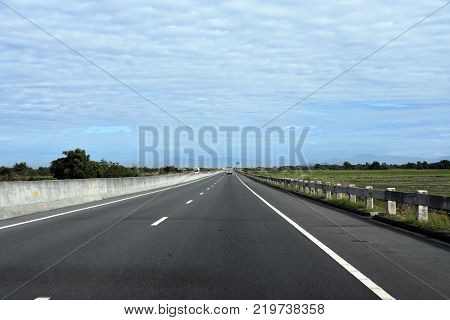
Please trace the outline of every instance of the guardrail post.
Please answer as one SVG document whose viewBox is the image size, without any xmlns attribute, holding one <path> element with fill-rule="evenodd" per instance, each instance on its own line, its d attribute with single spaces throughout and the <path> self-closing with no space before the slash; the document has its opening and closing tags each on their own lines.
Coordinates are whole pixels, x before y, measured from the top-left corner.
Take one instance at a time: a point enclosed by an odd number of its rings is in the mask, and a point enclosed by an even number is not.
<svg viewBox="0 0 450 320">
<path fill-rule="evenodd" d="M 428 206 L 419 205 L 418 204 L 417 209 L 416 217 L 418 221 L 428 221 Z M 428 193 L 428 191 L 424 190 L 417 190 L 416 193 L 418 194 L 422 194 L 427 195 Z"/>
<path fill-rule="evenodd" d="M 356 203 L 356 195 L 351 194 L 351 192 L 349 189 L 348 193 L 350 201 L 350 202 L 355 203 Z M 355 186 L 355 184 L 350 184 L 349 186 L 350 188 L 354 188 Z"/>
<path fill-rule="evenodd" d="M 336 197 L 337 199 L 341 199 L 343 198 L 343 194 L 339 191 L 336 191 Z M 342 185 L 338 183 L 338 184 L 335 185 L 338 186 L 338 187 Z"/>
<path fill-rule="evenodd" d="M 315 181 L 310 181 L 310 193 L 313 195 L 315 195 L 316 192 L 315 187 Z"/>
<path fill-rule="evenodd" d="M 331 186 L 331 183 L 330 182 L 326 182 L 326 199 L 331 199 L 332 197 L 331 190 L 327 189 Z"/>
<path fill-rule="evenodd" d="M 299 180 L 299 188 L 300 192 L 304 193 L 302 192 L 304 192 L 304 187 L 303 180 Z"/>
<path fill-rule="evenodd" d="M 394 201 L 389 201 L 389 200 L 385 202 L 385 209 L 388 214 L 395 215 L 396 213 L 396 202 Z M 386 191 L 395 191 L 395 188 L 386 188 Z"/>
<path fill-rule="evenodd" d="M 373 209 L 373 201 L 372 192 L 370 190 L 371 190 L 374 188 L 371 186 L 367 186 L 364 188 L 369 190 L 367 193 L 369 195 L 367 195 L 365 200 L 366 204 L 366 208 L 369 209 Z"/>
<path fill-rule="evenodd" d="M 304 188 L 304 192 L 307 194 L 309 194 L 310 189 L 309 186 L 309 182 L 310 181 L 306 182 Z"/>
<path fill-rule="evenodd" d="M 317 181 L 317 188 L 316 192 L 317 190 L 317 195 L 320 196 L 322 195 L 322 187 L 323 189 L 322 183 L 321 181 Z"/>
</svg>

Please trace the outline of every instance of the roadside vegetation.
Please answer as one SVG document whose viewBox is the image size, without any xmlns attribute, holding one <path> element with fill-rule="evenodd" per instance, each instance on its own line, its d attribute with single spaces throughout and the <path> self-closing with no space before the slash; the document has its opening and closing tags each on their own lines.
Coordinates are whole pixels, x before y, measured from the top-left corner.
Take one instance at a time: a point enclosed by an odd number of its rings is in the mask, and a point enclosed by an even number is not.
<svg viewBox="0 0 450 320">
<path fill-rule="evenodd" d="M 344 185 L 354 184 L 358 187 L 373 186 L 374 189 L 384 189 L 388 187 L 395 187 L 396 191 L 409 192 L 414 192 L 417 190 L 427 190 L 429 194 L 450 196 L 450 168 L 436 169 L 412 169 L 408 168 L 376 169 L 346 169 L 342 168 L 330 169 L 319 169 L 301 168 L 283 167 L 281 168 L 275 168 L 251 170 L 247 169 L 245 171 L 257 174 L 281 178 L 292 178 L 313 181 L 330 182 L 333 184 L 340 183 Z M 376 212 L 381 215 L 410 224 L 438 231 L 450 232 L 450 223 L 449 212 L 429 209 L 429 218 L 427 222 L 419 222 L 416 218 L 416 207 L 408 204 L 397 203 L 397 211 L 396 215 L 390 215 L 386 212 L 383 201 L 374 199 L 374 208 L 369 210 L 365 208 L 364 199 L 358 197 L 356 203 L 350 202 L 348 196 L 344 194 L 342 199 L 325 199 L 325 195 L 312 195 L 308 194 L 309 197 L 319 199 L 345 207 L 367 212 Z M 299 193 L 294 187 L 291 191 Z"/>
<path fill-rule="evenodd" d="M 54 160 L 49 167 L 40 167 L 36 169 L 29 167 L 25 162 L 17 163 L 13 167 L 0 166 L 0 181 L 27 181 L 42 180 L 65 179 L 105 178 L 134 177 L 138 177 L 161 174 L 165 174 L 176 173 L 193 169 L 180 169 L 173 166 L 167 166 L 160 168 L 146 168 L 127 167 L 117 163 L 105 160 L 97 161 L 91 160 L 90 156 L 85 150 L 79 149 L 63 151 L 63 157 Z"/>
<path fill-rule="evenodd" d="M 412 165 L 398 165 L 392 168 L 378 169 L 370 169 L 370 165 L 355 165 L 351 167 L 360 169 L 348 169 L 343 166 L 335 166 L 335 169 L 324 167 L 316 170 L 314 166 L 310 168 L 289 167 L 271 168 L 263 168 L 247 171 L 275 177 L 284 178 L 292 178 L 313 181 L 330 182 L 333 184 L 340 183 L 344 185 L 354 184 L 358 187 L 372 186 L 375 189 L 384 189 L 390 187 L 396 188 L 396 191 L 407 192 L 416 192 L 416 190 L 427 190 L 430 194 L 450 196 L 450 161 L 444 160 L 433 166 L 436 167 L 441 166 L 441 169 L 424 169 L 420 166 L 416 168 L 407 168 Z"/>
<path fill-rule="evenodd" d="M 22 163 L 17 163 L 11 167 L 0 166 L 0 181 L 20 181 L 24 180 L 28 181 L 39 180 L 45 180 L 54 179 L 48 167 L 41 167 L 34 169 L 28 166 L 25 162 L 20 162 Z"/>
</svg>

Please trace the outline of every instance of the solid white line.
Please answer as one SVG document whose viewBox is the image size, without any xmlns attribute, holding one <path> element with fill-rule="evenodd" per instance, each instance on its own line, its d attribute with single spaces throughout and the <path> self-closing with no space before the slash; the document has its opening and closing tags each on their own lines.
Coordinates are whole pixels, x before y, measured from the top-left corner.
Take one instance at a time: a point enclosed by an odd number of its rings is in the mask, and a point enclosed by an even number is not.
<svg viewBox="0 0 450 320">
<path fill-rule="evenodd" d="M 189 204 L 193 202 L 193 200 L 190 200 L 185 203 L 188 204 Z"/>
<path fill-rule="evenodd" d="M 283 218 L 308 239 L 316 245 L 333 259 L 364 285 L 379 297 L 384 300 L 396 300 L 384 290 L 367 277 L 345 260 L 316 238 L 279 210 L 273 206 L 249 187 L 236 175 L 235 175 L 245 187 L 246 187 L 256 196 L 269 207 L 279 215 Z"/>
<path fill-rule="evenodd" d="M 203 195 L 205 193 L 201 192 L 200 195 Z"/>
<path fill-rule="evenodd" d="M 156 226 L 158 225 L 165 220 L 169 218 L 167 217 L 162 217 L 162 218 L 158 220 L 152 224 L 150 225 L 152 226 Z"/>
<path fill-rule="evenodd" d="M 52 298 L 48 297 L 38 297 L 33 300 L 49 300 Z"/>
<path fill-rule="evenodd" d="M 87 210 L 120 202 L 140 197 L 168 190 L 180 187 L 194 183 L 211 177 L 213 176 L 209 176 L 197 180 L 178 185 L 142 194 L 121 199 L 101 204 L 91 206 L 83 208 L 73 210 L 65 212 L 44 217 L 30 220 L 1 227 L 0 226 L 0 230 L 14 227 L 31 223 L 35 222 L 49 219 L 73 213 Z"/>
</svg>

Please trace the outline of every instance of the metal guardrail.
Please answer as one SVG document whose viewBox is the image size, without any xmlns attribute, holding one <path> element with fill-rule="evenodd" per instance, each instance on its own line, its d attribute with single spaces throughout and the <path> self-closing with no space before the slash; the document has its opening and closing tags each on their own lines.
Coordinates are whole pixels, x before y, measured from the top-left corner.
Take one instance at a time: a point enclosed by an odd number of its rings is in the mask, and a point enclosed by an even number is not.
<svg viewBox="0 0 450 320">
<path fill-rule="evenodd" d="M 373 209 L 373 199 L 384 201 L 387 213 L 392 214 L 396 214 L 396 203 L 404 203 L 417 206 L 416 218 L 420 221 L 428 221 L 428 208 L 447 211 L 450 211 L 450 197 L 433 195 L 428 195 L 426 190 L 419 190 L 415 193 L 401 192 L 395 191 L 395 188 L 388 188 L 384 190 L 373 189 L 370 185 L 364 188 L 355 187 L 354 185 L 344 186 L 338 184 L 333 186 L 330 182 L 323 183 L 320 181 L 308 181 L 296 179 L 278 178 L 261 175 L 245 173 L 248 175 L 260 180 L 269 181 L 278 185 L 289 186 L 297 189 L 302 193 L 314 195 L 324 195 L 328 199 L 343 199 L 343 195 L 346 194 L 351 202 L 356 202 L 356 197 L 365 198 L 366 209 Z"/>
</svg>

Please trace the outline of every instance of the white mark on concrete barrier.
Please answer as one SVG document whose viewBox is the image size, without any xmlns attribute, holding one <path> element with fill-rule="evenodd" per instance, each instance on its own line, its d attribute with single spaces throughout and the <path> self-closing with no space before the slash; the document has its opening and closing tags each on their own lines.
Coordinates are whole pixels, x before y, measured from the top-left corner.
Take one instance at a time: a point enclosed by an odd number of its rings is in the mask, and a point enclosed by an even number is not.
<svg viewBox="0 0 450 320">
<path fill-rule="evenodd" d="M 152 226 L 156 226 L 158 225 L 167 219 L 169 218 L 167 217 L 162 217 L 162 218 L 156 221 L 152 224 L 150 225 Z"/>
<path fill-rule="evenodd" d="M 185 203 L 188 204 L 189 204 L 193 202 L 193 200 L 190 200 Z"/>
<path fill-rule="evenodd" d="M 0 227 L 0 230 L 10 228 L 27 224 L 31 223 L 45 220 L 73 213 L 87 210 L 108 205 L 128 200 L 133 199 L 168 190 L 177 188 L 197 182 L 212 177 L 210 176 L 202 178 L 197 180 L 174 186 L 158 190 L 137 195 L 117 200 L 108 202 L 101 204 L 90 206 L 83 208 L 73 210 L 44 217 L 30 220 L 13 224 Z"/>
<path fill-rule="evenodd" d="M 333 251 L 307 231 L 301 227 L 295 222 L 279 210 L 273 206 L 248 186 L 236 175 L 235 175 L 243 185 L 253 193 L 257 197 L 270 208 L 289 223 L 309 240 L 319 247 L 323 251 L 339 264 L 342 267 L 346 270 L 380 298 L 384 300 L 396 300 L 384 290 L 372 281 Z"/>
</svg>

